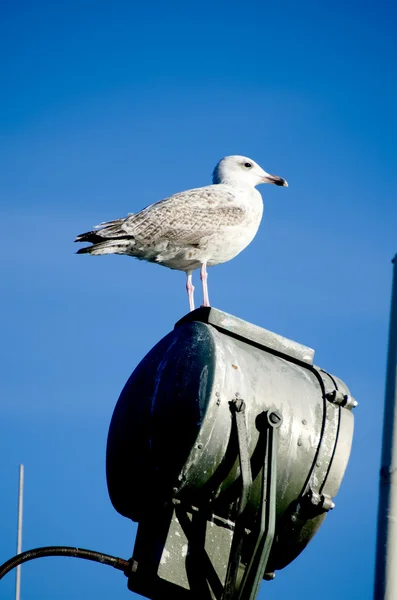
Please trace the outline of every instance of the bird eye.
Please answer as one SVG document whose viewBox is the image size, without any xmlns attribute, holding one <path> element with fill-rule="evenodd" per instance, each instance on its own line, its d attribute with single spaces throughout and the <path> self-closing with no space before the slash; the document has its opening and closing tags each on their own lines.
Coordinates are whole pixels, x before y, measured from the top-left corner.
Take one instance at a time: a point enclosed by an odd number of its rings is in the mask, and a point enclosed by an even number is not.
<svg viewBox="0 0 397 600">
<path fill-rule="evenodd" d="M 253 165 L 249 162 L 245 162 L 247 163 L 244 163 L 244 166 L 247 168 L 251 168 L 252 166 Z"/>
</svg>

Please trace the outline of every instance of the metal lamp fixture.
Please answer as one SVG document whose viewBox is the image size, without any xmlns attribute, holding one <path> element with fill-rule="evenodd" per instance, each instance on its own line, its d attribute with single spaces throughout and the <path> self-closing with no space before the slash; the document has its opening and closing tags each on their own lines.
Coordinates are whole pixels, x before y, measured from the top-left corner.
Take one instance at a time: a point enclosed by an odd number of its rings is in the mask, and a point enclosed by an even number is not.
<svg viewBox="0 0 397 600">
<path fill-rule="evenodd" d="M 118 512 L 139 523 L 128 585 L 130 589 L 150 598 L 238 600 L 255 600 L 262 579 L 273 579 L 275 571 L 283 568 L 301 552 L 316 532 L 332 507 L 348 462 L 353 434 L 353 417 L 351 410 L 356 404 L 344 382 L 313 365 L 313 350 L 213 308 L 201 308 L 189 314 L 176 324 L 175 329 L 157 344 L 136 368 L 120 395 L 110 425 L 107 449 L 107 480 L 111 501 Z"/>
</svg>

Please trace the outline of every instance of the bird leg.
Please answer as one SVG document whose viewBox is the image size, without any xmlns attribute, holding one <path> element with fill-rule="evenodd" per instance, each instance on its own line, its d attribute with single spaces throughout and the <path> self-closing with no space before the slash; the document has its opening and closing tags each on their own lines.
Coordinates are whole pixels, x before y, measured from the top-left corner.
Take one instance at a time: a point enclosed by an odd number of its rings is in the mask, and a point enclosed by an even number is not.
<svg viewBox="0 0 397 600">
<path fill-rule="evenodd" d="M 206 263 L 203 263 L 201 267 L 200 274 L 200 278 L 202 282 L 203 294 L 203 306 L 205 307 L 209 307 L 210 305 L 208 292 L 207 279 L 208 277 L 206 267 Z"/>
<path fill-rule="evenodd" d="M 186 286 L 186 291 L 187 289 L 189 303 L 190 311 L 193 311 L 195 307 L 194 304 L 194 289 L 195 289 L 192 283 L 192 272 L 187 271 L 189 272 L 186 272 L 187 277 Z"/>
</svg>

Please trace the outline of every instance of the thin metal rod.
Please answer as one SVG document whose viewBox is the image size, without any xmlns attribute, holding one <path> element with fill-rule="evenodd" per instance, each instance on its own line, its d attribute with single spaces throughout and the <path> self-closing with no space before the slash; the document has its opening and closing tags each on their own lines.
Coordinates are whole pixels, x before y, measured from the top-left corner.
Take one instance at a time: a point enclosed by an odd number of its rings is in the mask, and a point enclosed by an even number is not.
<svg viewBox="0 0 397 600">
<path fill-rule="evenodd" d="M 393 272 L 393 284 L 391 306 L 389 339 L 384 414 L 382 456 L 379 491 L 377 547 L 374 600 L 395 600 L 397 596 L 397 387 L 396 383 L 397 377 L 397 254 L 393 261 L 394 265 Z"/>
<path fill-rule="evenodd" d="M 19 468 L 19 481 L 18 504 L 18 513 L 17 536 L 17 554 L 21 554 L 22 550 L 22 536 L 23 514 L 23 501 L 24 479 L 24 465 L 20 463 Z M 16 576 L 15 599 L 20 600 L 21 576 L 21 565 L 16 566 Z"/>
<path fill-rule="evenodd" d="M 240 564 L 245 533 L 243 513 L 248 502 L 252 487 L 252 475 L 248 442 L 248 435 L 245 414 L 245 402 L 240 399 L 235 399 L 230 404 L 230 406 L 236 427 L 237 435 L 240 470 L 242 487 L 237 514 L 235 520 L 235 528 L 230 551 L 229 561 L 222 600 L 231 600 L 235 595 L 237 577 Z"/>
</svg>

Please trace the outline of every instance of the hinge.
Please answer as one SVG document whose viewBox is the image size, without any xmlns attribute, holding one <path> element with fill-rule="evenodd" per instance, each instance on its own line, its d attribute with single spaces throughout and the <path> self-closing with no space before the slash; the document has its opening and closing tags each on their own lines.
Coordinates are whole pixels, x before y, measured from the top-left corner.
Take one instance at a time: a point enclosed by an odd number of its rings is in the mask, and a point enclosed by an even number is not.
<svg viewBox="0 0 397 600">
<path fill-rule="evenodd" d="M 333 390 L 333 391 L 326 393 L 325 396 L 327 400 L 344 408 L 349 409 L 355 408 L 359 403 L 352 397 L 342 392 L 337 390 Z"/>
<path fill-rule="evenodd" d="M 321 508 L 327 512 L 335 508 L 335 504 L 330 496 L 326 494 L 320 494 L 310 489 L 308 495 L 311 503 L 315 506 Z"/>
</svg>

